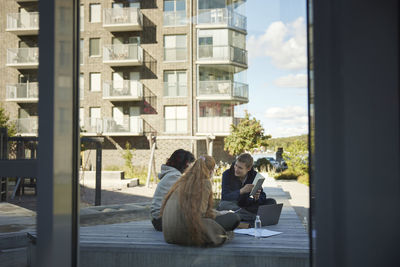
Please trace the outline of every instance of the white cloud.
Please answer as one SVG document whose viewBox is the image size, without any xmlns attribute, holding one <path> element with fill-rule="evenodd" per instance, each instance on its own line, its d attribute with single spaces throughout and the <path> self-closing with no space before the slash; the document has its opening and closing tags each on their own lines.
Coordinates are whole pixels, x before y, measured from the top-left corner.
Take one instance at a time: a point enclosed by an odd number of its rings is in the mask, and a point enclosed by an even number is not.
<svg viewBox="0 0 400 267">
<path fill-rule="evenodd" d="M 274 82 L 274 83 L 277 87 L 288 88 L 306 88 L 307 86 L 307 75 L 305 74 L 299 74 L 293 75 L 291 74 L 289 75 L 277 78 Z"/>
<path fill-rule="evenodd" d="M 278 137 L 293 136 L 308 133 L 308 119 L 307 110 L 300 106 L 288 106 L 286 107 L 274 107 L 268 108 L 265 112 L 265 128 L 267 133 L 272 135 L 272 137 Z"/>
<path fill-rule="evenodd" d="M 259 36 L 250 35 L 247 44 L 250 59 L 258 57 L 266 56 L 271 58 L 274 65 L 280 69 L 293 70 L 305 69 L 307 66 L 307 44 L 305 19 L 303 17 L 299 17 L 293 22 L 285 24 L 281 21 L 277 21 L 270 24 L 263 35 Z"/>
</svg>

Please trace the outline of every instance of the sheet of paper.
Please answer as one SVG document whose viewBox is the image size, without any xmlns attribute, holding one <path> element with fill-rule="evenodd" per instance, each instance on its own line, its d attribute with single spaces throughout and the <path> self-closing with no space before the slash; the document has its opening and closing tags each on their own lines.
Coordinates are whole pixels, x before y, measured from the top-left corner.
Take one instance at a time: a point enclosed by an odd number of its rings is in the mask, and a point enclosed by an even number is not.
<svg viewBox="0 0 400 267">
<path fill-rule="evenodd" d="M 247 229 L 236 229 L 235 228 L 234 233 L 241 234 L 245 234 L 253 236 L 255 236 L 255 230 L 254 228 L 251 228 Z M 268 237 L 280 234 L 283 232 L 278 232 L 265 229 L 260 229 L 261 235 L 261 237 Z"/>
</svg>

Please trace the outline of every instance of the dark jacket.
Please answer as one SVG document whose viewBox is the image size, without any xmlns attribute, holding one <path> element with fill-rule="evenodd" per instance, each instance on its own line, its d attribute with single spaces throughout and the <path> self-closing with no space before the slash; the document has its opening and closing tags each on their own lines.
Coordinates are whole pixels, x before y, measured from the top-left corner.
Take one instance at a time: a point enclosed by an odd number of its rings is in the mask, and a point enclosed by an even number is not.
<svg viewBox="0 0 400 267">
<path fill-rule="evenodd" d="M 257 173 L 253 168 L 248 172 L 247 177 L 243 185 L 239 178 L 234 174 L 234 167 L 235 161 L 229 169 L 224 172 L 222 176 L 222 200 L 229 201 L 236 201 L 240 207 L 247 207 L 256 204 L 262 205 L 266 203 L 266 194 L 261 190 L 260 196 L 257 202 L 254 198 L 251 198 L 249 193 L 240 194 L 240 189 L 247 184 L 252 184 L 255 177 Z"/>
</svg>

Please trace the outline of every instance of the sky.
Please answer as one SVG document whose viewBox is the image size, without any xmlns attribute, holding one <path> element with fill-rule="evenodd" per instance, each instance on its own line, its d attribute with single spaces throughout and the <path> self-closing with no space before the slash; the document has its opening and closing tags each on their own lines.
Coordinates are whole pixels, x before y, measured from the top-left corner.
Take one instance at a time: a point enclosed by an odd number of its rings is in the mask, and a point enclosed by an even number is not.
<svg viewBox="0 0 400 267">
<path fill-rule="evenodd" d="M 306 0 L 248 0 L 246 4 L 247 26 L 247 47 L 249 59 L 248 69 L 246 74 L 249 87 L 249 104 L 238 106 L 238 110 L 247 109 L 251 116 L 261 121 L 266 134 L 270 134 L 273 138 L 299 135 L 308 133 L 308 121 L 307 112 L 308 108 L 307 91 L 307 48 L 306 25 Z"/>
</svg>

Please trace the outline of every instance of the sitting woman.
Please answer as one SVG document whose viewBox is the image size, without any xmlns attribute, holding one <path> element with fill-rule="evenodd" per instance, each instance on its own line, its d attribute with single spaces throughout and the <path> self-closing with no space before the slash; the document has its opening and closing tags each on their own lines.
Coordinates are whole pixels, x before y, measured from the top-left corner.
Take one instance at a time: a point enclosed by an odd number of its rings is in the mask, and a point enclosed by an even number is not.
<svg viewBox="0 0 400 267">
<path fill-rule="evenodd" d="M 213 197 L 211 179 L 215 166 L 215 162 L 213 158 L 209 156 L 201 156 L 182 176 L 172 187 L 166 196 L 161 209 L 163 234 L 166 242 L 174 244 L 200 246 L 217 246 L 223 244 L 227 239 L 227 231 L 232 231 L 237 227 L 240 222 L 240 217 L 234 213 L 226 213 L 217 217 L 213 208 Z"/>
<path fill-rule="evenodd" d="M 166 163 L 161 166 L 161 171 L 158 176 L 159 176 L 160 181 L 157 185 L 152 201 L 150 209 L 150 214 L 152 219 L 152 223 L 154 227 L 157 231 L 162 231 L 162 221 L 160 215 L 160 210 L 165 196 L 178 179 L 179 179 L 184 171 L 193 163 L 195 159 L 192 153 L 183 149 L 179 149 L 174 151 Z"/>
</svg>

